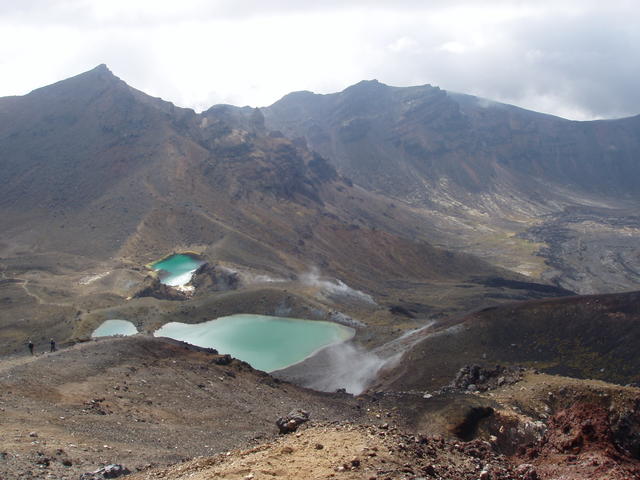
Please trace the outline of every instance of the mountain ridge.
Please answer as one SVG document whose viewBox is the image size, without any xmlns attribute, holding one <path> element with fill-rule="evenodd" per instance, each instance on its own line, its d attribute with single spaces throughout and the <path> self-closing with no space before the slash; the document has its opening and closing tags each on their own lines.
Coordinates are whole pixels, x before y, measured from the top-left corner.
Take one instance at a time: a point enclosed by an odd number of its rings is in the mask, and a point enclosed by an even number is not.
<svg viewBox="0 0 640 480">
<path fill-rule="evenodd" d="M 0 182 L 4 194 L 0 202 L 0 267 L 7 306 L 0 314 L 8 335 L 3 349 L 13 349 L 11 340 L 29 333 L 30 325 L 14 323 L 16 318 L 32 318 L 33 323 L 64 338 L 81 338 L 107 318 L 130 318 L 150 327 L 166 315 L 183 316 L 191 323 L 227 310 L 232 297 L 236 311 L 265 314 L 291 310 L 323 320 L 336 311 L 355 318 L 366 318 L 374 331 L 370 341 L 379 342 L 393 333 L 383 325 L 395 324 L 407 329 L 421 320 L 398 319 L 396 307 L 410 304 L 425 316 L 476 308 L 490 302 L 518 298 L 538 298 L 539 291 L 490 286 L 476 279 L 499 277 L 512 281 L 527 280 L 521 275 L 462 251 L 455 252 L 432 241 L 435 232 L 424 212 L 362 188 L 340 175 L 324 157 L 306 147 L 306 143 L 267 129 L 260 109 L 215 106 L 201 114 L 172 106 L 132 89 L 102 66 L 11 102 L 0 102 L 0 148 L 3 152 Z M 183 304 L 159 300 L 132 298 L 149 271 L 143 266 L 172 252 L 194 251 L 211 263 L 241 273 L 244 279 L 236 292 L 204 292 Z M 315 270 L 317 279 L 307 284 L 302 279 Z M 86 285 L 83 279 L 97 276 L 103 279 Z M 374 302 L 358 301 L 370 295 Z M 184 315 L 194 309 L 199 316 Z"/>
<path fill-rule="evenodd" d="M 595 143 L 609 141 L 609 125 L 563 137 L 556 119 L 500 108 L 480 108 L 475 101 L 428 86 L 405 89 L 364 81 L 339 96 L 292 95 L 290 109 L 304 121 L 290 121 L 283 131 L 274 130 L 274 110 L 218 105 L 198 114 L 134 90 L 103 66 L 21 97 L 0 99 L 0 366 L 0 403 L 8 434 L 0 440 L 0 476 L 96 477 L 98 464 L 123 463 L 138 478 L 252 478 L 257 475 L 362 478 L 416 476 L 463 478 L 631 478 L 640 470 L 640 407 L 637 388 L 528 372 L 521 364 L 547 371 L 625 383 L 638 381 L 640 270 L 640 218 L 635 200 L 598 184 L 589 190 L 594 171 L 567 182 L 572 160 L 541 155 L 562 148 L 577 155 L 592 148 L 581 140 L 596 132 Z M 223 353 L 153 336 L 167 322 L 199 323 L 238 313 L 330 321 L 352 326 L 356 335 L 271 376 Z M 151 264 L 174 253 L 190 253 L 205 263 L 181 292 L 161 283 Z M 92 340 L 94 329 L 112 319 L 129 320 L 141 334 L 129 337 Z M 310 420 L 294 435 L 277 435 L 274 423 L 289 425 L 286 415 Z M 634 152 L 635 119 L 620 137 L 630 134 L 625 152 Z M 636 292 L 578 297 L 573 292 L 627 290 Z M 537 144 L 540 158 L 514 155 Z M 166 468 L 167 464 L 215 454 L 220 455 Z"/>
<path fill-rule="evenodd" d="M 509 166 L 509 161 L 499 149 L 500 143 L 491 146 L 491 142 L 517 142 L 521 140 L 528 142 L 515 150 L 515 155 L 524 157 L 514 172 L 529 175 L 538 173 L 539 167 L 527 160 L 524 151 L 534 152 L 541 147 L 531 140 L 527 140 L 527 135 L 537 135 L 541 141 L 550 141 L 568 133 L 579 135 L 572 127 L 577 126 L 582 129 L 608 129 L 610 124 L 634 130 L 636 138 L 633 148 L 637 151 L 637 116 L 605 121 L 573 121 L 480 98 L 446 91 L 429 85 L 413 87 L 390 87 L 375 81 L 362 81 L 337 93 L 320 95 L 295 93 L 293 97 L 288 95 L 263 110 L 271 128 L 281 129 L 287 134 L 306 137 L 312 147 L 331 160 L 350 177 L 354 175 L 353 156 L 354 150 L 347 144 L 357 142 L 370 131 L 381 132 L 386 130 L 396 144 L 393 150 L 400 156 L 411 160 L 414 168 L 420 167 L 412 157 L 422 157 L 436 173 L 445 174 L 462 184 L 463 188 L 478 188 L 483 180 L 490 180 L 490 176 L 482 175 L 480 170 L 488 168 L 493 175 L 497 174 L 496 163 Z M 569 159 L 561 162 L 545 160 L 548 173 L 539 178 L 546 180 L 558 175 L 567 182 L 579 173 Z M 452 160 L 463 161 L 474 173 L 457 178 L 434 158 L 433 154 L 450 156 Z M 636 194 L 636 183 L 628 183 L 628 175 L 618 175 L 616 188 L 624 188 L 629 194 Z M 507 122 L 511 124 L 504 133 L 482 131 L 480 122 L 493 122 L 485 127 L 493 129 Z M 583 188 L 598 178 L 595 172 L 590 172 L 583 181 L 575 178 L 575 185 Z M 357 175 L 361 184 L 382 188 L 379 184 L 365 176 Z M 474 163 L 451 155 L 459 148 L 462 155 L 475 155 Z M 456 140 L 445 133 L 452 129 L 471 140 Z M 606 152 L 601 152 L 601 158 L 614 165 Z M 552 129 L 565 129 L 559 134 L 554 134 Z M 566 150 L 568 155 L 575 156 L 577 152 Z M 590 157 L 585 149 L 580 155 Z M 329 137 L 333 139 L 330 147 L 327 143 Z M 626 167 L 638 169 L 633 163 Z M 537 156 L 550 154 L 540 151 Z M 495 139 L 496 133 L 505 137 Z M 375 144 L 373 137 L 367 144 Z M 383 149 L 380 156 L 389 153 Z M 474 171 L 473 163 L 479 164 Z M 608 185 L 606 191 L 614 186 Z"/>
<path fill-rule="evenodd" d="M 614 120 L 576 122 L 430 86 L 392 87 L 370 81 L 361 82 L 338 93 L 321 95 L 306 93 L 289 95 L 263 110 L 268 128 L 279 130 L 291 138 L 303 138 L 311 148 L 329 160 L 339 172 L 364 188 L 406 203 L 430 216 L 438 241 L 453 248 L 488 257 L 499 265 L 529 275 L 538 275 L 562 287 L 582 293 L 607 292 L 607 284 L 625 285 L 621 290 L 637 288 L 640 283 L 640 262 L 627 241 L 628 232 L 611 224 L 624 222 L 640 204 L 640 116 Z M 606 257 L 623 249 L 622 260 L 615 260 L 611 276 L 595 264 L 588 267 L 572 254 L 577 245 L 589 245 L 591 252 L 581 256 Z M 534 240 L 542 245 L 538 252 L 552 268 L 539 268 L 531 256 L 519 266 L 517 258 L 521 253 L 513 251 L 514 238 Z M 595 222 L 588 223 L 572 214 L 577 208 L 592 211 Z M 595 275 L 596 281 L 589 286 L 582 280 Z M 640 227 L 632 221 L 634 233 Z"/>
</svg>

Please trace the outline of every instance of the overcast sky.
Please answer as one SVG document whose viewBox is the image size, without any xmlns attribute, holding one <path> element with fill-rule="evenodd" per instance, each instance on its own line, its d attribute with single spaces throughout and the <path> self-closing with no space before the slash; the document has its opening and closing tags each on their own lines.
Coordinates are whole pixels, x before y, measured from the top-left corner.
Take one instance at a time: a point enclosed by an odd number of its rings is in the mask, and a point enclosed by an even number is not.
<svg viewBox="0 0 640 480">
<path fill-rule="evenodd" d="M 339 91 L 361 80 L 375 78 L 384 83 L 400 86 L 431 84 L 449 90 L 468 93 L 574 119 L 610 118 L 640 114 L 640 0 L 471 1 L 417 0 L 45 0 L 0 0 L 0 96 L 25 94 L 31 90 L 106 63 L 115 74 L 134 87 L 186 107 L 202 110 L 216 103 L 258 106 L 269 105 L 290 91 L 303 90 L 325 93 Z"/>
</svg>

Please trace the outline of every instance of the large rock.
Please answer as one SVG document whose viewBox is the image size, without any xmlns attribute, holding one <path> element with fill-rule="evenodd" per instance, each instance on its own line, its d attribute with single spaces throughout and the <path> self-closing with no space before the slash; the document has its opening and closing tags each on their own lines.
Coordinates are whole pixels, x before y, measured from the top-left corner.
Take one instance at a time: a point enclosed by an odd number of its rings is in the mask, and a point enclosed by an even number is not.
<svg viewBox="0 0 640 480">
<path fill-rule="evenodd" d="M 287 416 L 278 418 L 276 424 L 279 429 L 280 433 L 283 434 L 294 432 L 298 429 L 298 427 L 309 420 L 309 413 L 301 409 L 297 409 L 290 412 Z"/>
<path fill-rule="evenodd" d="M 455 391 L 483 391 L 501 386 L 518 382 L 522 377 L 524 370 L 522 367 L 514 366 L 505 366 L 497 365 L 492 368 L 480 366 L 481 365 L 466 365 L 459 370 L 454 380 L 446 387 L 442 390 Z"/>
<path fill-rule="evenodd" d="M 129 469 L 120 464 L 111 464 L 103 467 L 93 472 L 89 473 L 85 473 L 80 476 L 80 480 L 96 480 L 111 479 L 130 474 L 131 472 Z"/>
</svg>

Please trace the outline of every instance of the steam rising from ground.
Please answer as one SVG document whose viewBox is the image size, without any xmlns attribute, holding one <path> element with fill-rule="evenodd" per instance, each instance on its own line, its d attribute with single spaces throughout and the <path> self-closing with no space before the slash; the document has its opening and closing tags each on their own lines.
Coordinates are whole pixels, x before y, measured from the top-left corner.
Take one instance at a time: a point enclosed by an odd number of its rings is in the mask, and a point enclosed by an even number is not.
<svg viewBox="0 0 640 480">
<path fill-rule="evenodd" d="M 256 273 L 247 269 L 233 268 L 226 266 L 218 265 L 217 268 L 228 274 L 235 274 L 239 275 L 244 285 L 251 285 L 265 283 L 279 283 L 286 282 L 287 279 L 276 277 L 261 273 Z"/>
<path fill-rule="evenodd" d="M 395 366 L 405 352 L 418 342 L 425 338 L 425 332 L 436 323 L 432 321 L 421 327 L 407 332 L 372 351 L 367 351 L 361 347 L 350 342 L 331 346 L 318 353 L 316 358 L 311 360 L 305 376 L 298 374 L 304 386 L 318 390 L 334 392 L 339 389 L 344 389 L 349 393 L 356 395 L 361 393 L 373 383 L 382 369 Z"/>
<path fill-rule="evenodd" d="M 302 284 L 318 288 L 324 293 L 330 296 L 348 296 L 372 305 L 376 305 L 375 300 L 369 295 L 361 291 L 351 288 L 339 279 L 334 280 L 334 281 L 321 279 L 319 270 L 314 266 L 311 271 L 300 276 L 299 280 Z"/>
<path fill-rule="evenodd" d="M 400 358 L 401 352 L 388 358 L 379 357 L 376 353 L 369 352 L 351 343 L 344 343 L 326 348 L 327 360 L 326 369 L 321 377 L 314 379 L 304 386 L 322 391 L 334 391 L 343 388 L 348 392 L 356 395 L 362 393 L 375 378 L 382 367 L 391 365 Z"/>
</svg>

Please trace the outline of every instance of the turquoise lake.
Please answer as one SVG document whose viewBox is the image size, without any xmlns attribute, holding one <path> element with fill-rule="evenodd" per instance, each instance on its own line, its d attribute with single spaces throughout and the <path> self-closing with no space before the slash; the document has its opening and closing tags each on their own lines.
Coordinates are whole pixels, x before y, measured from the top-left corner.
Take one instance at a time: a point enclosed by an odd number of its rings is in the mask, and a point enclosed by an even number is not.
<svg viewBox="0 0 640 480">
<path fill-rule="evenodd" d="M 93 337 L 99 337 L 119 335 L 126 336 L 134 335 L 138 333 L 138 331 L 134 324 L 125 320 L 114 319 L 112 320 L 107 320 L 100 325 L 91 335 Z"/>
<path fill-rule="evenodd" d="M 193 272 L 205 262 L 192 255 L 186 254 L 175 254 L 151 265 L 152 269 L 158 272 L 161 283 L 171 286 L 182 286 L 188 283 L 191 279 Z"/>
<path fill-rule="evenodd" d="M 217 349 L 222 354 L 229 354 L 234 357 L 247 362 L 255 368 L 269 372 L 290 366 L 303 360 L 324 347 L 348 340 L 354 336 L 356 330 L 336 323 L 259 315 L 238 314 L 198 324 L 187 324 L 175 322 L 167 323 L 153 334 L 157 337 L 167 337 L 186 342 L 197 346 Z"/>
</svg>

